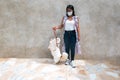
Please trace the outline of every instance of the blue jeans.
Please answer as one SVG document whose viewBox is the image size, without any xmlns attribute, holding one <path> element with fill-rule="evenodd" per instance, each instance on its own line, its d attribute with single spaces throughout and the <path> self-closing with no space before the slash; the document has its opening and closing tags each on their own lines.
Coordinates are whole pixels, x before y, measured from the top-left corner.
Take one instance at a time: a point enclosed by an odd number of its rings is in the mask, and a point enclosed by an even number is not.
<svg viewBox="0 0 120 80">
<path fill-rule="evenodd" d="M 65 50 L 67 54 L 68 52 L 68 59 L 73 60 L 74 60 L 75 52 L 76 38 L 76 34 L 75 30 L 71 31 L 65 31 L 64 36 Z M 70 53 L 71 51 L 71 55 Z"/>
</svg>

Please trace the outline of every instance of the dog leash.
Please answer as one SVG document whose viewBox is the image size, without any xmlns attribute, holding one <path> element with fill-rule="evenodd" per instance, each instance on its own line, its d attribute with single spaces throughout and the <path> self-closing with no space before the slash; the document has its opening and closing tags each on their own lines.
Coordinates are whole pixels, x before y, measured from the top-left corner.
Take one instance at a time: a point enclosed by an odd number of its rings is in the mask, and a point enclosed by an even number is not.
<svg viewBox="0 0 120 80">
<path fill-rule="evenodd" d="M 58 47 L 57 41 L 57 37 L 56 32 L 57 31 L 53 30 L 56 42 L 56 46 Z"/>
<path fill-rule="evenodd" d="M 57 39 L 56 31 L 54 30 L 53 30 L 55 38 Z"/>
</svg>

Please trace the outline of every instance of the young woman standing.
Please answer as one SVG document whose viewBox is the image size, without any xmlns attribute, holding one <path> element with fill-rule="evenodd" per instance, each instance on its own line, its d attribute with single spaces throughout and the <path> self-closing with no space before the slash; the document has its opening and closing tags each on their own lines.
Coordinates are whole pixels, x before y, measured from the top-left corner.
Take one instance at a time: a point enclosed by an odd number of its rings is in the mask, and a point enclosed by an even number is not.
<svg viewBox="0 0 120 80">
<path fill-rule="evenodd" d="M 68 5 L 66 8 L 66 16 L 64 16 L 62 20 L 60 25 L 56 27 L 53 27 L 53 30 L 60 29 L 62 29 L 64 26 L 64 32 L 65 30 L 64 35 L 65 52 L 68 54 L 68 58 L 65 64 L 66 65 L 70 65 L 74 68 L 75 68 L 74 61 L 75 53 L 75 49 L 76 41 L 80 41 L 80 31 L 79 20 L 77 16 L 75 16 L 75 13 L 73 5 Z"/>
</svg>

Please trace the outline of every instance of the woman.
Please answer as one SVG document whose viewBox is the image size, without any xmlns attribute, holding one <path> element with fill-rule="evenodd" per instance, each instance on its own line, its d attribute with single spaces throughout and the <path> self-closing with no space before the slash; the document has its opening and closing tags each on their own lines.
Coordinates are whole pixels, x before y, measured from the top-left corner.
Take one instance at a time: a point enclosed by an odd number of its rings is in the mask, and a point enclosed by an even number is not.
<svg viewBox="0 0 120 80">
<path fill-rule="evenodd" d="M 65 51 L 68 55 L 68 58 L 65 64 L 67 65 L 71 65 L 74 69 L 75 67 L 74 63 L 75 51 L 75 47 L 77 39 L 79 42 L 80 40 L 80 31 L 79 20 L 77 16 L 75 16 L 75 13 L 73 5 L 68 5 L 66 8 L 66 16 L 64 16 L 62 20 L 61 25 L 57 26 L 58 27 L 53 27 L 53 30 L 60 29 L 62 29 L 64 27 L 65 32 L 64 35 L 65 50 Z"/>
</svg>

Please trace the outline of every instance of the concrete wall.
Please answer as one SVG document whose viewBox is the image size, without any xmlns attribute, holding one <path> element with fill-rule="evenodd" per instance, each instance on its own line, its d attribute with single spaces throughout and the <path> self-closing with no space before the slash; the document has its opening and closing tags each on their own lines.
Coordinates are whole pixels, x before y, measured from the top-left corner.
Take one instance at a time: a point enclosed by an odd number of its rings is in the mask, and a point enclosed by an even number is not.
<svg viewBox="0 0 120 80">
<path fill-rule="evenodd" d="M 50 38 L 53 37 L 52 26 L 58 25 L 65 14 L 65 9 L 67 4 L 73 4 L 75 7 L 76 15 L 80 16 L 81 36 L 81 41 L 82 51 L 83 55 L 79 58 L 90 59 L 108 59 L 113 60 L 115 61 L 120 60 L 120 44 L 119 46 L 120 40 L 120 9 L 119 11 L 120 5 L 120 0 L 0 0 L 0 57 L 22 57 L 26 58 L 27 57 L 33 58 L 46 57 L 51 57 L 49 50 L 47 49 L 49 42 Z M 62 32 L 61 30 L 57 32 L 58 36 L 62 36 Z"/>
</svg>

